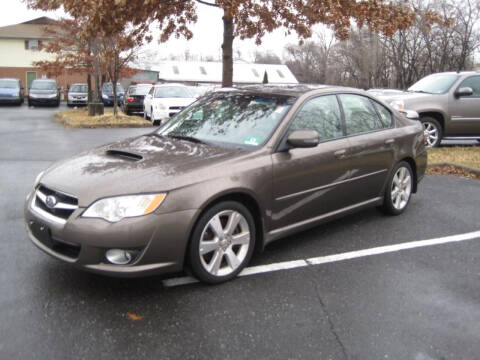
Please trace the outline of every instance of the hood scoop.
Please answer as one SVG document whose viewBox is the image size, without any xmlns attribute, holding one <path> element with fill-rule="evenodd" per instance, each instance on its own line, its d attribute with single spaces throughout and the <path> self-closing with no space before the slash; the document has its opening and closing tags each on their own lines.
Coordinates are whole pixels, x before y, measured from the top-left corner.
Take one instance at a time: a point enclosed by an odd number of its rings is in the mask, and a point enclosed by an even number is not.
<svg viewBox="0 0 480 360">
<path fill-rule="evenodd" d="M 118 158 L 121 158 L 125 160 L 132 161 L 139 161 L 143 159 L 144 158 L 140 155 L 135 153 L 119 150 L 111 149 L 105 152 L 106 155 Z"/>
</svg>

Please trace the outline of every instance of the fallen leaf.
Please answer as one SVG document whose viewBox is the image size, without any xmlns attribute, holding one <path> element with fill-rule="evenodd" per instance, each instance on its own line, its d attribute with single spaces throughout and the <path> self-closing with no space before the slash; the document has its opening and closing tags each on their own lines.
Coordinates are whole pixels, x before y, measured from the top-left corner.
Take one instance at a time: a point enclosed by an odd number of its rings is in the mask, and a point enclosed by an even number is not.
<svg viewBox="0 0 480 360">
<path fill-rule="evenodd" d="M 129 319 L 135 321 L 141 320 L 145 317 L 143 316 L 134 314 L 134 313 L 127 312 L 126 314 Z"/>
</svg>

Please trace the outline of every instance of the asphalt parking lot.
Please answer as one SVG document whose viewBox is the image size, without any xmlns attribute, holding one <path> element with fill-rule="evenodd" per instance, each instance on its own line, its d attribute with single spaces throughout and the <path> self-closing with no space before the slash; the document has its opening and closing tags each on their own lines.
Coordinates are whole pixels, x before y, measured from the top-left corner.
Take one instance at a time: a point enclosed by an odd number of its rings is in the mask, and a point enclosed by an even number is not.
<svg viewBox="0 0 480 360">
<path fill-rule="evenodd" d="M 37 174 L 54 161 L 101 144 L 151 131 L 146 129 L 64 129 L 51 118 L 55 108 L 30 108 L 0 107 L 0 225 L 2 229 L 0 260 L 0 359 L 319 359 L 480 359 L 480 233 L 475 233 L 466 240 L 357 257 L 351 259 L 245 276 L 217 287 L 194 284 L 169 287 L 158 277 L 128 280 L 107 278 L 78 271 L 42 253 L 28 240 L 23 223 L 23 202 Z M 405 213 L 397 217 L 387 217 L 374 208 L 274 243 L 252 259 L 251 267 L 347 253 L 363 254 L 361 250 L 480 231 L 480 181 L 429 175 L 424 180 Z"/>
</svg>

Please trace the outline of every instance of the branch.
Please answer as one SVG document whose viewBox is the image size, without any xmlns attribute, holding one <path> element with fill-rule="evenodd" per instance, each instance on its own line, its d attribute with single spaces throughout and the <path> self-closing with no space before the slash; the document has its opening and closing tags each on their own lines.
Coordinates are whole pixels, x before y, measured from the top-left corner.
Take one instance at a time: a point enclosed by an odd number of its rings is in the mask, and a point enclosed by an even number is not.
<svg viewBox="0 0 480 360">
<path fill-rule="evenodd" d="M 214 3 L 210 3 L 206 1 L 200 0 L 194 0 L 197 2 L 201 4 L 210 6 L 219 8 L 219 6 L 218 5 Z"/>
</svg>

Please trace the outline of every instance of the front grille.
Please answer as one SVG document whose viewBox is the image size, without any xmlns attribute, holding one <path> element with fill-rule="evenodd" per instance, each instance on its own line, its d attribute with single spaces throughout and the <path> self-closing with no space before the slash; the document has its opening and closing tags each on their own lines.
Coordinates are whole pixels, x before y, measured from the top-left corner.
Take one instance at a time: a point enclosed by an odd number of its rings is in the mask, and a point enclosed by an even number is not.
<svg viewBox="0 0 480 360">
<path fill-rule="evenodd" d="M 180 111 L 184 109 L 186 107 L 182 106 L 173 106 L 169 107 L 169 110 L 176 110 Z"/>
<path fill-rule="evenodd" d="M 78 199 L 70 195 L 50 189 L 42 185 L 40 185 L 36 191 L 35 196 L 34 204 L 37 209 L 53 216 L 55 218 L 59 219 L 63 221 L 67 220 L 70 215 L 78 208 Z M 52 196 L 54 201 L 50 203 L 46 200 Z"/>
</svg>

